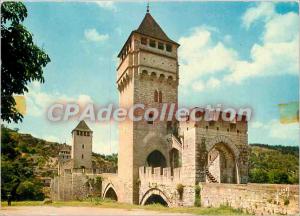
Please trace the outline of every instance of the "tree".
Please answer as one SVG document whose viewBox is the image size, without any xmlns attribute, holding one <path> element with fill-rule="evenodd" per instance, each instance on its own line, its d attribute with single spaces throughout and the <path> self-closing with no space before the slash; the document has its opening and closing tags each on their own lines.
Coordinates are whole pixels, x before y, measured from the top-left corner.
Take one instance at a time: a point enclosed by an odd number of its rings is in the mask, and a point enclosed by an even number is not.
<svg viewBox="0 0 300 216">
<path fill-rule="evenodd" d="M 22 120 L 23 116 L 15 108 L 16 103 L 13 97 L 14 94 L 22 95 L 28 91 L 27 85 L 31 82 L 34 81 L 44 82 L 43 69 L 50 61 L 49 56 L 44 51 L 34 44 L 32 34 L 21 24 L 27 16 L 27 10 L 24 4 L 20 2 L 5 2 L 1 4 L 1 43 L 2 47 L 1 86 L 2 84 L 1 93 L 2 94 L 1 101 L 1 119 L 8 122 L 14 121 L 16 123 Z"/>
<path fill-rule="evenodd" d="M 249 174 L 250 182 L 255 183 L 267 183 L 268 181 L 268 173 L 265 171 L 261 169 L 252 169 Z"/>
<path fill-rule="evenodd" d="M 289 178 L 288 174 L 280 170 L 273 170 L 271 171 L 270 171 L 268 175 L 269 175 L 269 182 L 273 184 L 288 184 L 289 182 Z"/>
<path fill-rule="evenodd" d="M 34 174 L 34 168 L 36 165 L 34 161 L 29 157 L 23 155 L 19 148 L 18 143 L 12 136 L 9 130 L 3 126 L 1 126 L 1 184 L 1 197 L 4 201 L 8 198 L 7 195 L 10 194 L 12 200 L 22 200 L 31 199 L 29 200 L 43 199 L 42 187 L 41 183 Z"/>
</svg>

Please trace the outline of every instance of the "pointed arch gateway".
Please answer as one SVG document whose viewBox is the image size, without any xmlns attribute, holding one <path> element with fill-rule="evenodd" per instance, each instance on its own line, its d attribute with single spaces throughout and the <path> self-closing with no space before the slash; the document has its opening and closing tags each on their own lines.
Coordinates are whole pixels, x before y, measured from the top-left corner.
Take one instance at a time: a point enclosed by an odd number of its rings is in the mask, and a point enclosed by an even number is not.
<svg viewBox="0 0 300 216">
<path fill-rule="evenodd" d="M 140 203 L 140 205 L 160 204 L 164 206 L 169 207 L 171 206 L 171 203 L 169 199 L 164 193 L 164 192 L 157 188 L 150 188 L 142 197 Z"/>
<path fill-rule="evenodd" d="M 103 194 L 103 198 L 112 200 L 117 201 L 118 201 L 118 197 L 115 189 L 113 185 L 112 184 L 108 184 L 105 189 Z"/>
<path fill-rule="evenodd" d="M 221 183 L 239 183 L 239 174 L 238 165 L 237 161 L 239 157 L 239 151 L 234 142 L 229 138 L 225 136 L 219 136 L 208 142 L 207 147 L 208 157 L 206 174 L 208 182 Z"/>
<path fill-rule="evenodd" d="M 164 168 L 167 167 L 167 162 L 165 157 L 160 151 L 156 150 L 155 150 L 151 152 L 148 156 L 146 160 L 146 166 L 153 167 L 160 167 Z"/>
</svg>

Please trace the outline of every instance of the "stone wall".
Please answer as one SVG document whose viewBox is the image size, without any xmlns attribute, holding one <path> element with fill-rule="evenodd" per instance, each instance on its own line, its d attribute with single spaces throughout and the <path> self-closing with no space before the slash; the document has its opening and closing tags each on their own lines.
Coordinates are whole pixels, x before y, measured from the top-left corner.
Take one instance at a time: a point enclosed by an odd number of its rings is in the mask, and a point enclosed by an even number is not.
<svg viewBox="0 0 300 216">
<path fill-rule="evenodd" d="M 70 173 L 65 173 L 62 175 L 54 177 L 51 182 L 51 196 L 52 200 L 64 201 L 71 200 L 81 200 L 86 198 L 91 194 L 95 194 L 96 191 L 101 197 L 101 191 L 98 192 L 96 188 L 91 188 L 88 183 L 89 178 L 90 179 L 94 179 L 97 177 L 101 177 L 101 175 L 99 174 L 76 172 Z"/>
<path fill-rule="evenodd" d="M 252 213 L 258 215 L 286 214 L 299 214 L 299 185 L 282 185 L 260 184 L 249 184 L 245 185 L 229 184 L 215 184 L 201 183 L 201 202 L 202 206 L 207 207 L 218 207 L 221 205 L 228 205 L 236 209 L 243 209 L 244 212 Z"/>
</svg>

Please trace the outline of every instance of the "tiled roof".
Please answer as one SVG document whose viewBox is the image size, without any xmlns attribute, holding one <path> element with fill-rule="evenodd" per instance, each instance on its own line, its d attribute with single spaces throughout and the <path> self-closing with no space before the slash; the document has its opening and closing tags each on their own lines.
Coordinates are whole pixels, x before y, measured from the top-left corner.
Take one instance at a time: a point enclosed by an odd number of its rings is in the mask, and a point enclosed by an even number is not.
<svg viewBox="0 0 300 216">
<path fill-rule="evenodd" d="M 159 25 L 154 19 L 151 15 L 150 13 L 146 13 L 146 14 L 143 20 L 139 26 L 134 32 L 149 36 L 158 39 L 163 40 L 167 42 L 174 43 L 176 43 L 169 38 Z"/>
<path fill-rule="evenodd" d="M 88 126 L 84 120 L 80 121 L 79 123 L 74 130 L 79 130 L 88 131 L 92 131 Z"/>
</svg>

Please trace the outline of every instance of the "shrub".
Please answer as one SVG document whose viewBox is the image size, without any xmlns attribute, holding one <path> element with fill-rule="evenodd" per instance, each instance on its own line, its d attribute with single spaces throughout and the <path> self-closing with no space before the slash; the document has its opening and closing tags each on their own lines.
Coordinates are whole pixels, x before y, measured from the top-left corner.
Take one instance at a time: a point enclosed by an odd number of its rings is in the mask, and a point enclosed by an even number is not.
<svg viewBox="0 0 300 216">
<path fill-rule="evenodd" d="M 285 197 L 284 200 L 284 204 L 285 206 L 289 205 L 290 202 L 288 197 Z"/>
<path fill-rule="evenodd" d="M 184 189 L 184 185 L 180 184 L 178 184 L 176 188 L 177 191 L 179 195 L 179 199 L 182 200 L 183 196 Z"/>
<path fill-rule="evenodd" d="M 195 188 L 195 199 L 194 206 L 196 207 L 200 207 L 201 205 L 201 199 L 200 195 L 201 189 L 199 185 L 196 185 Z"/>
<path fill-rule="evenodd" d="M 42 200 L 44 199 L 44 195 L 42 191 L 42 184 L 38 183 L 40 182 L 35 182 L 27 180 L 19 184 L 19 186 L 16 191 L 19 200 Z"/>
</svg>

